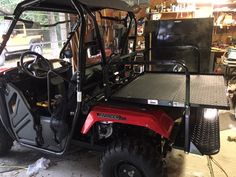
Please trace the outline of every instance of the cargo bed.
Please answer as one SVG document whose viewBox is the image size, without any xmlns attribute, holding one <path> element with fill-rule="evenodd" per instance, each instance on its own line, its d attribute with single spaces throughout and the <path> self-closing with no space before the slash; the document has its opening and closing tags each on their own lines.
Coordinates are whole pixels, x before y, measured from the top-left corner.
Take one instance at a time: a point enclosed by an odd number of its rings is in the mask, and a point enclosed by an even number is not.
<svg viewBox="0 0 236 177">
<path fill-rule="evenodd" d="M 112 99 L 145 104 L 164 106 L 184 107 L 185 99 L 185 94 L 186 76 L 182 74 L 150 73 L 145 73 L 128 84 L 123 87 L 112 95 Z M 223 76 L 217 75 L 190 75 L 190 107 L 201 107 L 223 109 L 228 109 L 228 104 L 226 96 L 226 88 L 224 84 L 224 80 Z"/>
</svg>

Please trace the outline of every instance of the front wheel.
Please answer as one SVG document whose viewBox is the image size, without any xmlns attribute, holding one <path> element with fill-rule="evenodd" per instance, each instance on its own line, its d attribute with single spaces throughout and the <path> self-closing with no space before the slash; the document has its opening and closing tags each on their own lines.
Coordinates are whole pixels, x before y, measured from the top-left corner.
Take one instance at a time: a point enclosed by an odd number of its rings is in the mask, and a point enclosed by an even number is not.
<svg viewBox="0 0 236 177">
<path fill-rule="evenodd" d="M 3 156 L 7 154 L 10 150 L 13 144 L 13 140 L 12 139 L 9 135 L 8 133 L 3 126 L 0 120 L 0 156 Z"/>
<path fill-rule="evenodd" d="M 144 140 L 134 139 L 127 139 L 125 140 L 117 141 L 110 145 L 102 158 L 101 163 L 101 171 L 103 177 L 163 177 L 162 170 L 162 160 L 160 155 L 155 148 L 155 147 Z"/>
</svg>

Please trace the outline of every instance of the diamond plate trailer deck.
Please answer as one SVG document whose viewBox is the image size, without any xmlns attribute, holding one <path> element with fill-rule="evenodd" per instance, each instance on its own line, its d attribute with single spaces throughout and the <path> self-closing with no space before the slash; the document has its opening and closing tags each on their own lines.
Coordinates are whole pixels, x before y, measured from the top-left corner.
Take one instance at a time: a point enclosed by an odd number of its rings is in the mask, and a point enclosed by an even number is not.
<svg viewBox="0 0 236 177">
<path fill-rule="evenodd" d="M 184 107 L 185 93 L 185 82 L 186 78 L 185 75 L 180 74 L 152 73 L 147 73 L 142 75 L 127 85 L 123 87 L 118 91 L 112 95 L 112 99 L 147 104 L 163 106 Z M 217 75 L 191 75 L 190 80 L 190 107 L 201 107 L 223 109 L 228 109 L 228 104 L 226 96 L 226 88 L 224 84 L 224 80 L 223 76 Z"/>
</svg>

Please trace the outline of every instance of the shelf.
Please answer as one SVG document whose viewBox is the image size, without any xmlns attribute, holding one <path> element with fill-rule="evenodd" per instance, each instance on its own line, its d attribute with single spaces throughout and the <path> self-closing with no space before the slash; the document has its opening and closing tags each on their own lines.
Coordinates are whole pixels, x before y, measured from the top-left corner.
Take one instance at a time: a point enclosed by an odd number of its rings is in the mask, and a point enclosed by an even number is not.
<svg viewBox="0 0 236 177">
<path fill-rule="evenodd" d="M 214 27 L 219 27 L 219 28 L 223 27 L 223 28 L 227 27 L 231 28 L 229 27 L 236 27 L 236 24 L 231 24 L 233 25 L 214 25 Z"/>
<path fill-rule="evenodd" d="M 195 13 L 192 11 L 173 11 L 171 12 L 162 12 L 162 14 L 166 14 L 177 13 Z"/>
<path fill-rule="evenodd" d="M 170 14 L 183 13 L 194 13 L 194 11 L 171 11 L 169 12 L 152 12 L 148 13 L 151 15 L 156 14 Z"/>
<path fill-rule="evenodd" d="M 217 13 L 230 12 L 236 12 L 236 8 L 235 10 L 214 10 L 213 13 Z"/>
<path fill-rule="evenodd" d="M 218 27 L 222 26 L 226 26 L 228 27 L 232 26 L 236 26 L 236 24 L 224 24 L 216 25 L 216 24 L 213 26 L 220 26 Z"/>
<path fill-rule="evenodd" d="M 235 6 L 236 8 L 236 3 L 230 2 L 232 3 L 228 2 L 230 3 L 218 4 L 214 4 L 213 8 L 214 6 L 214 8 L 217 7 L 228 6 L 226 7 L 231 6 Z"/>
</svg>

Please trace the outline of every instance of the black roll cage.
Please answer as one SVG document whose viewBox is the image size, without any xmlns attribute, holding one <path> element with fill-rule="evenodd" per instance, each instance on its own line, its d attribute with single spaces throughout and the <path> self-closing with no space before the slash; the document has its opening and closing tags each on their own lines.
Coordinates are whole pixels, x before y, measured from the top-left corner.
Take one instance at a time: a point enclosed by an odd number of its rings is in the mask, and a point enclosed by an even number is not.
<svg viewBox="0 0 236 177">
<path fill-rule="evenodd" d="M 35 0 L 33 1 L 24 1 L 18 4 L 13 14 L 12 21 L 9 28 L 7 32 L 4 36 L 4 38 L 0 46 L 0 54 L 4 50 L 14 28 L 22 13 L 27 10 L 36 11 L 40 11 L 63 12 L 67 13 L 78 14 L 79 16 L 76 27 L 76 31 L 78 28 L 80 32 L 79 39 L 79 43 L 78 56 L 79 60 L 77 62 L 77 84 L 76 82 L 77 90 L 77 105 L 72 125 L 72 128 L 69 134 L 64 150 L 60 152 L 56 152 L 48 150 L 42 149 L 22 143 L 22 145 L 36 149 L 44 152 L 51 153 L 58 155 L 64 154 L 72 138 L 76 123 L 77 123 L 81 111 L 82 97 L 82 93 L 85 73 L 86 65 L 86 53 L 84 44 L 85 38 L 84 40 L 86 29 L 86 24 L 85 15 L 88 15 L 91 19 L 94 25 L 94 26 L 98 41 L 98 45 L 101 52 L 101 64 L 103 72 L 103 85 L 105 89 L 105 101 L 111 96 L 110 86 L 109 85 L 108 66 L 104 47 L 96 18 L 93 12 L 85 5 L 76 0 L 70 0 L 71 4 L 74 8 L 69 10 L 67 9 L 48 8 L 36 7 L 43 0 Z M 137 34 L 137 23 L 134 14 L 131 12 L 127 12 L 127 15 L 125 19 L 119 20 L 115 18 L 105 17 L 100 12 L 100 17 L 103 19 L 127 22 L 128 16 L 130 19 L 128 29 L 125 36 L 126 42 L 127 44 L 129 35 L 132 25 L 134 21 L 135 35 Z M 121 54 L 125 53 L 127 46 L 128 45 L 124 45 L 121 50 Z M 134 39 L 133 51 L 135 51 L 136 39 Z M 68 41 L 72 38 L 72 35 L 68 37 Z M 98 8 L 97 10 L 102 10 L 102 8 Z M 66 42 L 65 46 L 70 43 Z M 60 57 L 62 54 L 60 52 Z"/>
<path fill-rule="evenodd" d="M 104 47 L 96 18 L 94 14 L 91 9 L 87 6 L 81 3 L 77 0 L 70 0 L 71 4 L 75 8 L 70 10 L 66 9 L 62 10 L 57 8 L 53 9 L 54 12 L 64 12 L 78 14 L 80 19 L 76 22 L 80 24 L 75 29 L 79 29 L 80 33 L 79 38 L 79 43 L 78 56 L 79 60 L 77 62 L 77 84 L 76 82 L 77 89 L 77 105 L 76 110 L 73 121 L 71 130 L 67 139 L 65 147 L 62 152 L 54 152 L 25 144 L 21 144 L 44 152 L 51 153 L 58 155 L 64 154 L 68 146 L 72 139 L 75 128 L 81 112 L 82 101 L 83 93 L 82 94 L 86 66 L 86 52 L 84 44 L 85 44 L 85 40 L 86 24 L 85 15 L 89 15 L 91 18 L 94 26 L 98 41 L 98 45 L 100 49 L 101 53 L 101 64 L 103 72 L 103 85 L 105 89 L 105 94 L 102 94 L 101 97 L 105 97 L 105 101 L 107 101 L 111 95 L 111 87 L 109 84 L 109 76 L 108 72 L 109 66 L 106 56 Z M 19 3 L 14 12 L 14 17 L 6 35 L 0 47 L 0 54 L 4 49 L 8 40 L 13 30 L 22 13 L 27 10 L 31 10 L 38 11 L 36 10 L 47 11 L 52 11 L 53 8 L 47 8 L 37 7 L 36 5 L 40 3 L 43 0 L 33 0 L 35 1 L 30 1 Z M 190 74 L 187 67 L 184 64 L 173 61 L 170 61 L 167 65 L 171 64 L 175 64 L 180 65 L 185 69 L 186 81 L 185 109 L 185 152 L 189 152 L 190 143 L 189 132 L 190 104 Z M 127 13 L 127 17 L 118 21 L 127 21 L 128 17 L 130 18 L 128 29 L 125 35 L 125 41 L 124 45 L 121 50 L 121 59 L 126 58 L 132 58 L 130 64 L 132 68 L 134 64 L 140 64 L 133 60 L 134 56 L 137 54 L 136 49 L 136 38 L 134 38 L 133 48 L 133 52 L 129 54 L 126 54 L 127 50 L 127 45 L 132 25 L 132 22 L 134 22 L 135 36 L 137 36 L 137 22 L 133 13 L 131 11 Z M 117 21 L 117 18 L 109 17 L 105 17 L 100 14 L 100 17 L 104 19 L 114 20 Z M 144 65 L 155 64 L 145 60 Z M 101 8 L 97 10 L 102 10 Z"/>
</svg>

